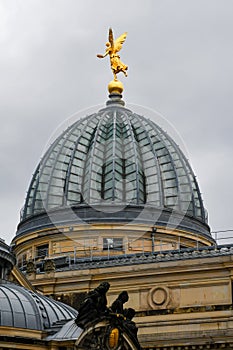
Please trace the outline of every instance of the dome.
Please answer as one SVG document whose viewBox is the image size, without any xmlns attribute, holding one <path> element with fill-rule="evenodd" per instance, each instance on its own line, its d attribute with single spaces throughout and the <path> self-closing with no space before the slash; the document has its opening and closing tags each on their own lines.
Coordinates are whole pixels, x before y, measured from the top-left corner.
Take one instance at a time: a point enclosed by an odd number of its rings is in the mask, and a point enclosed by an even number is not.
<svg viewBox="0 0 233 350">
<path fill-rule="evenodd" d="M 67 321 L 76 317 L 77 313 L 74 309 L 62 303 L 54 301 L 54 300 L 33 292 L 13 283 L 0 284 L 0 326 L 30 329 L 35 330 L 47 330 L 51 328 L 59 321 Z"/>
<path fill-rule="evenodd" d="M 166 214 L 162 221 L 167 222 L 167 215 L 172 212 L 183 218 L 195 220 L 199 225 L 197 230 L 209 235 L 205 210 L 196 178 L 187 159 L 173 139 L 154 122 L 124 107 L 123 101 L 115 95 L 110 95 L 111 99 L 107 102 L 107 106 L 97 112 L 77 121 L 67 128 L 54 142 L 43 157 L 35 172 L 30 185 L 17 234 L 36 226 L 41 213 L 51 213 L 58 209 L 61 222 L 68 220 L 64 210 L 71 207 L 77 209 L 82 220 L 93 217 L 107 220 L 110 216 L 118 221 L 120 212 L 125 218 L 134 217 L 146 207 L 152 213 L 159 210 L 160 213 Z M 49 225 L 48 219 L 43 218 L 43 225 Z M 83 209 L 89 207 L 89 213 Z M 193 221 L 185 225 L 192 226 Z M 111 214 L 107 214 L 108 210 Z"/>
<path fill-rule="evenodd" d="M 9 272 L 12 268 L 16 262 L 16 258 L 15 257 L 11 251 L 10 247 L 5 243 L 5 241 L 0 238 L 0 279 L 4 280 L 6 279 Z"/>
<path fill-rule="evenodd" d="M 0 263 L 1 267 L 4 260 L 5 263 L 10 263 L 8 264 L 12 266 L 14 265 L 16 260 L 12 252 L 11 253 L 11 248 L 6 244 L 4 240 L 0 238 L 0 257 L 1 265 Z"/>
</svg>

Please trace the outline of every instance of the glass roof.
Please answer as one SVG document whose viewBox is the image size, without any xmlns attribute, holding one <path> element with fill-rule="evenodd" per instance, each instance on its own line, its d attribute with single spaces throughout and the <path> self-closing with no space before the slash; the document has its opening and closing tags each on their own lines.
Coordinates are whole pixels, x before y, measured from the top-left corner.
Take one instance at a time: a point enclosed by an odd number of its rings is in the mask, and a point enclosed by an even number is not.
<svg viewBox="0 0 233 350">
<path fill-rule="evenodd" d="M 112 105 L 83 119 L 77 121 L 63 132 L 50 147 L 38 166 L 32 179 L 28 192 L 21 220 L 23 220 L 32 215 L 55 208 L 83 204 L 94 205 L 111 203 L 112 205 L 124 203 L 128 205 L 148 205 L 163 208 L 168 208 L 185 213 L 206 223 L 206 217 L 200 192 L 195 176 L 185 156 L 175 142 L 157 125 L 144 117 L 130 111 L 122 106 Z"/>
</svg>

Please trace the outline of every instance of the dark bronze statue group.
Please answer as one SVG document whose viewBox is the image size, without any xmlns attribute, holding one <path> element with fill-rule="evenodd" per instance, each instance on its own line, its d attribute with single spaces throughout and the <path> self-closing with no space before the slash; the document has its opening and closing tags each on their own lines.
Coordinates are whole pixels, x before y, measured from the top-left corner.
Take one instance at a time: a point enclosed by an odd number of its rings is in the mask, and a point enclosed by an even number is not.
<svg viewBox="0 0 233 350">
<path fill-rule="evenodd" d="M 138 343 L 137 336 L 137 330 L 136 324 L 132 320 L 135 315 L 135 310 L 131 308 L 124 308 L 124 304 L 129 300 L 128 292 L 123 290 L 109 308 L 107 305 L 107 300 L 106 295 L 111 285 L 107 282 L 103 282 L 92 291 L 90 291 L 84 299 L 80 306 L 78 310 L 78 315 L 76 319 L 76 324 L 81 328 L 85 330 L 92 324 L 105 319 L 111 323 L 116 324 L 132 338 Z"/>
</svg>

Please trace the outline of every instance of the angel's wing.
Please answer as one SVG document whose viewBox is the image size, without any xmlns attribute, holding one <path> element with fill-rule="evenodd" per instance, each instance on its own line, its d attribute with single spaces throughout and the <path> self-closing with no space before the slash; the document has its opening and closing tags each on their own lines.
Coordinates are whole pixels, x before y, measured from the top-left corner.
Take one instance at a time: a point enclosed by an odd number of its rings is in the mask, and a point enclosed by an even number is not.
<svg viewBox="0 0 233 350">
<path fill-rule="evenodd" d="M 113 32 L 111 28 L 109 28 L 109 44 L 110 42 L 112 49 L 114 47 L 114 43 Z"/>
<path fill-rule="evenodd" d="M 114 46 L 115 52 L 117 52 L 121 50 L 122 46 L 126 39 L 127 33 L 128 32 L 125 32 L 114 41 Z"/>
</svg>

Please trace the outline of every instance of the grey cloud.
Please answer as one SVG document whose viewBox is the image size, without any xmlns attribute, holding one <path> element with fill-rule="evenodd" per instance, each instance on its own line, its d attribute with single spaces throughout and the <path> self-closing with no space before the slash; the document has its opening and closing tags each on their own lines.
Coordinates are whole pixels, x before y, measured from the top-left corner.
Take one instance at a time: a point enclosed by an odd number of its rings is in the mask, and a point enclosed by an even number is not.
<svg viewBox="0 0 233 350">
<path fill-rule="evenodd" d="M 233 71 L 232 58 L 233 54 L 232 41 L 233 24 L 231 16 L 233 8 L 233 1 L 207 0 L 149 0 L 129 1 L 118 0 L 116 9 L 109 1 L 77 0 L 13 0 L 0 2 L 0 106 L 1 126 L 0 135 L 1 187 L 1 236 L 9 242 L 13 236 L 19 218 L 18 213 L 23 204 L 28 184 L 45 145 L 56 127 L 64 120 L 77 111 L 91 105 L 104 104 L 107 99 L 107 84 L 112 78 L 108 60 L 98 60 L 95 55 L 104 51 L 108 28 L 112 26 L 116 36 L 128 30 L 128 37 L 121 53 L 122 60 L 129 65 L 129 75 L 126 80 L 122 75 L 122 80 L 125 86 L 124 97 L 125 101 L 147 106 L 160 112 L 174 124 L 188 149 L 189 157 L 199 180 L 206 206 L 209 211 L 210 225 L 213 230 L 232 228 L 231 212 L 233 189 L 231 182 L 233 170 L 231 157 L 232 145 L 232 91 Z"/>
</svg>

